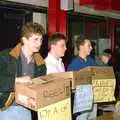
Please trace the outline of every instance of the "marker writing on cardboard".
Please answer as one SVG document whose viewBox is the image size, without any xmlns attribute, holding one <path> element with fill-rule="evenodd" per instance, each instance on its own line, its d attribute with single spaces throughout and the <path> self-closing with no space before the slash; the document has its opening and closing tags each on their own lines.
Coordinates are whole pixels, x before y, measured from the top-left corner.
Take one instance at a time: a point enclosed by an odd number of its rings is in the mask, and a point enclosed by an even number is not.
<svg viewBox="0 0 120 120">
<path fill-rule="evenodd" d="M 39 117 L 40 115 L 41 120 L 48 119 L 49 119 L 53 116 L 55 116 L 59 114 L 63 115 L 61 114 L 64 113 L 68 108 L 69 104 L 67 103 L 65 104 L 64 105 L 60 107 L 56 107 L 58 106 L 51 108 L 53 109 L 45 109 L 40 112 L 39 113 Z"/>
<path fill-rule="evenodd" d="M 92 82 L 94 93 L 94 100 L 97 102 L 102 102 L 113 101 L 115 99 L 114 96 L 115 84 L 115 80 L 113 79 L 100 79 L 98 80 L 92 80 Z"/>
<path fill-rule="evenodd" d="M 70 94 L 70 87 L 65 85 L 61 88 L 58 88 L 49 90 L 45 90 L 43 93 L 43 97 L 46 98 L 50 98 L 58 96 L 61 94 L 64 94 L 64 92 L 66 96 L 69 96 Z"/>
</svg>

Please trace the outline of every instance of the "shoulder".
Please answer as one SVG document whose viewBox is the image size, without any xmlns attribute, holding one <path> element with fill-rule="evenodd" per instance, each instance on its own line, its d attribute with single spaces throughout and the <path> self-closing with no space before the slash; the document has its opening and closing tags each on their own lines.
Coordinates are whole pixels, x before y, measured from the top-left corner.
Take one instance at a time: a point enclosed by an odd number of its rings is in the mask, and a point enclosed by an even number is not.
<svg viewBox="0 0 120 120">
<path fill-rule="evenodd" d="M 1 51 L 0 52 L 0 56 L 9 55 L 10 49 L 6 49 Z"/>
<path fill-rule="evenodd" d="M 46 68 L 51 70 L 57 67 L 57 65 L 48 59 L 45 59 L 45 62 Z"/>
<path fill-rule="evenodd" d="M 74 59 L 70 62 L 73 63 L 80 62 L 80 61 L 79 57 L 77 57 L 73 58 Z"/>
<path fill-rule="evenodd" d="M 45 63 L 48 63 L 50 59 L 49 59 L 48 55 L 45 59 Z"/>
<path fill-rule="evenodd" d="M 45 62 L 47 70 L 47 74 L 53 73 L 57 73 L 58 72 L 57 69 L 58 66 L 52 62 L 51 63 L 51 59 L 50 61 L 47 57 L 45 60 Z"/>
<path fill-rule="evenodd" d="M 95 59 L 90 56 L 88 56 L 88 59 L 92 61 L 95 61 Z"/>
<path fill-rule="evenodd" d="M 33 55 L 34 58 L 37 65 L 44 65 L 45 63 L 44 59 L 43 58 L 40 54 L 41 53 L 37 53 Z"/>
<path fill-rule="evenodd" d="M 97 64 L 95 59 L 89 56 L 88 57 L 88 62 L 89 62 L 95 65 Z"/>
<path fill-rule="evenodd" d="M 79 57 L 75 57 L 68 66 L 67 70 L 69 71 L 74 70 L 79 70 L 79 68 L 81 64 Z"/>
<path fill-rule="evenodd" d="M 45 64 L 49 67 L 56 65 L 53 59 L 52 60 L 50 56 L 47 56 L 45 59 Z"/>
<path fill-rule="evenodd" d="M 13 57 L 9 54 L 10 50 L 11 49 L 6 49 L 2 51 L 0 51 L 0 62 L 2 60 L 6 61 L 4 60 L 8 60 Z"/>
</svg>

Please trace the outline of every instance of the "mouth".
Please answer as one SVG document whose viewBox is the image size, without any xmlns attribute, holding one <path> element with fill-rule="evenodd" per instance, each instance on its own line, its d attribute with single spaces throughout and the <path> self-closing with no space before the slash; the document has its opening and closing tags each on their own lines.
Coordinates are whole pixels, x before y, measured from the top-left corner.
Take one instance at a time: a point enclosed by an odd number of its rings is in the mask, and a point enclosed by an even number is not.
<svg viewBox="0 0 120 120">
<path fill-rule="evenodd" d="M 41 47 L 37 47 L 35 48 L 39 50 L 40 48 Z"/>
</svg>

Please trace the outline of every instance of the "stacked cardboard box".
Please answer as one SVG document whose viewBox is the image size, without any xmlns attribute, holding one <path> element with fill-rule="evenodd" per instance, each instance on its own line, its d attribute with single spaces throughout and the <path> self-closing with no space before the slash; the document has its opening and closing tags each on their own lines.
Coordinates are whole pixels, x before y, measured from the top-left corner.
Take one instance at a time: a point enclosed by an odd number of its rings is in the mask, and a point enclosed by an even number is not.
<svg viewBox="0 0 120 120">
<path fill-rule="evenodd" d="M 40 77 L 42 79 L 47 81 L 48 80 L 57 79 L 55 80 L 63 79 L 67 79 L 71 81 L 72 85 L 73 92 L 74 90 L 75 89 L 77 85 L 84 84 L 91 84 L 93 85 L 94 101 L 95 102 L 104 102 L 113 101 L 115 100 L 114 96 L 115 86 L 116 82 L 114 72 L 112 67 L 87 67 L 85 68 L 84 68 L 79 71 L 76 71 L 72 72 L 74 71 L 66 72 L 62 73 L 50 74 L 49 75 Z"/>
<path fill-rule="evenodd" d="M 62 79 L 70 80 L 72 85 L 72 89 L 75 89 L 76 87 L 76 85 L 85 84 L 92 83 L 91 79 L 91 75 L 89 74 L 85 74 L 85 72 L 80 72 L 82 71 L 75 72 L 72 71 L 68 72 L 64 72 L 51 74 L 44 76 L 42 76 L 39 78 L 47 81 L 50 80 L 55 80 L 53 79 L 57 80 Z"/>
</svg>

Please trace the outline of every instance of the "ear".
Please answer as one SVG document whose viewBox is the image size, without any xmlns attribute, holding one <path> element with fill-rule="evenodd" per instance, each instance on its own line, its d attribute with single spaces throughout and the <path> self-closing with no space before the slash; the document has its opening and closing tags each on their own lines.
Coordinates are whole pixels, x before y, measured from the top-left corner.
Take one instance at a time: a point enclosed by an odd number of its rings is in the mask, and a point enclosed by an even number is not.
<svg viewBox="0 0 120 120">
<path fill-rule="evenodd" d="M 27 39 L 26 37 L 22 37 L 22 40 L 23 44 L 26 43 Z"/>
<path fill-rule="evenodd" d="M 50 47 L 50 48 L 54 48 L 55 46 L 55 44 L 51 44 Z"/>
</svg>

